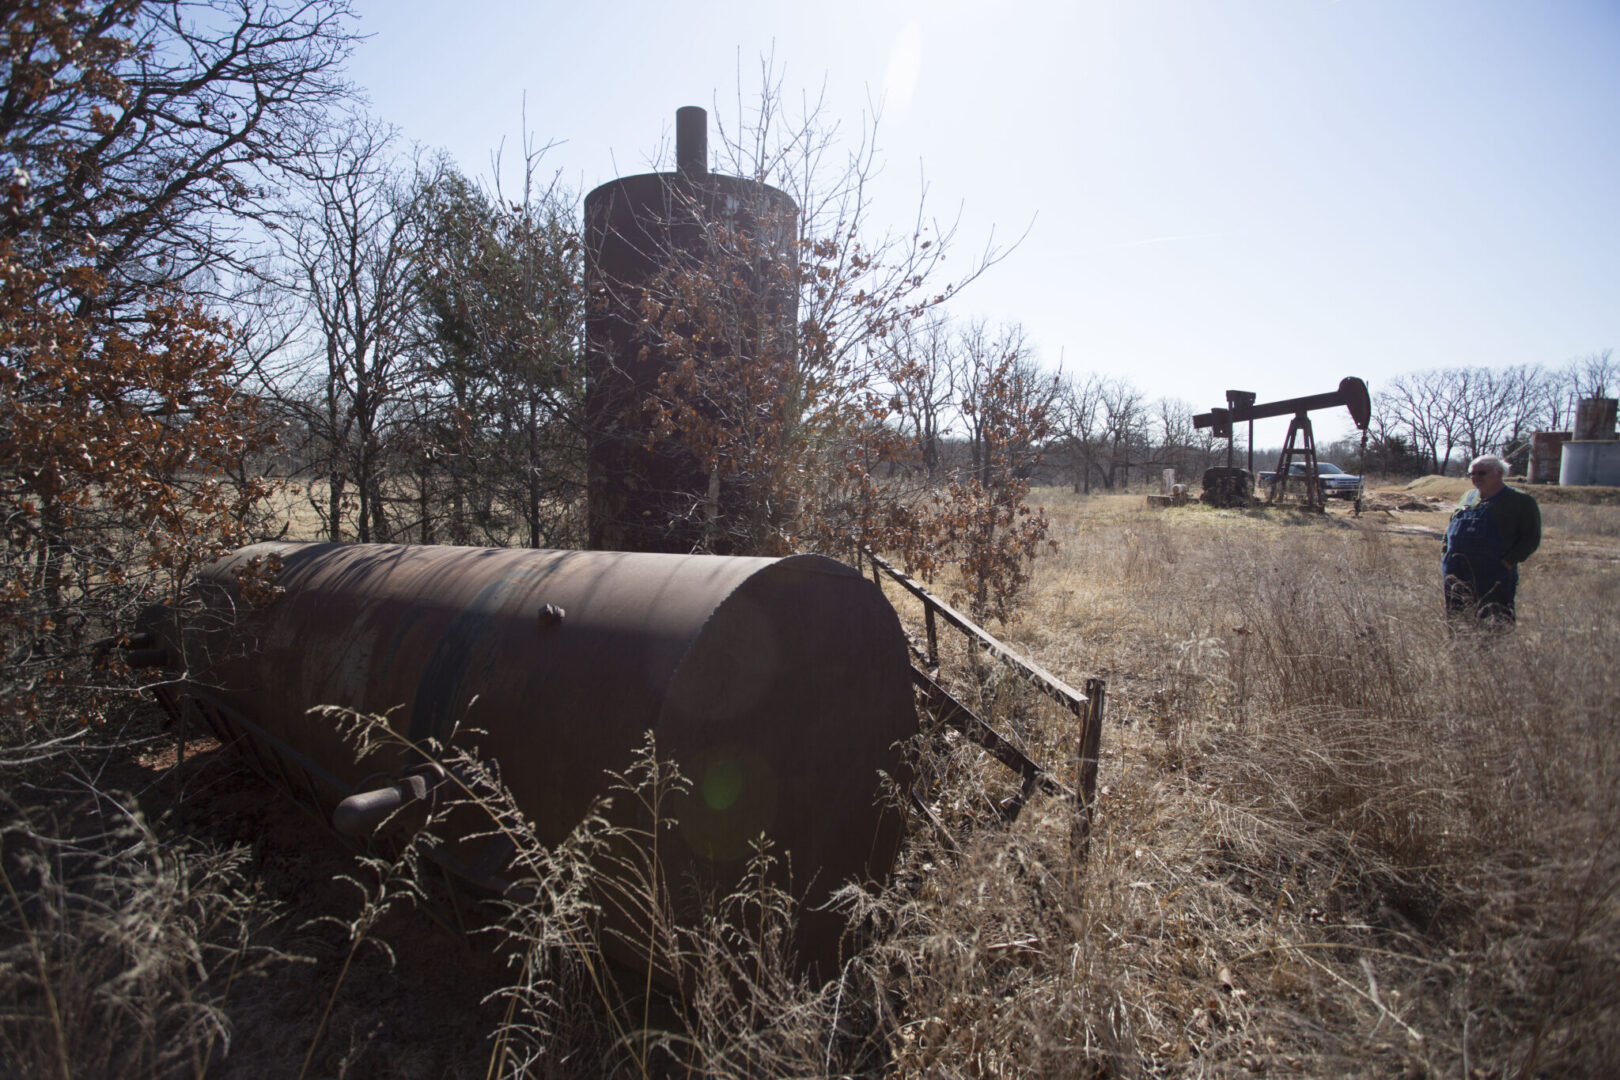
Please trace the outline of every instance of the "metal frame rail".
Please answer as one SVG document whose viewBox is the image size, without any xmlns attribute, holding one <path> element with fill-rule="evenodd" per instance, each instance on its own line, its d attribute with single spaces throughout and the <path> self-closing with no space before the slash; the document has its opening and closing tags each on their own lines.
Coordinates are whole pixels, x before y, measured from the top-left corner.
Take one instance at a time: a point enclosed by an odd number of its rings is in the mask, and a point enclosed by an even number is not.
<svg viewBox="0 0 1620 1080">
<path fill-rule="evenodd" d="M 1035 788 L 1074 799 L 1078 812 L 1073 844 L 1077 857 L 1085 858 L 1094 814 L 1097 770 L 1106 686 L 1102 679 L 1087 679 L 1085 694 L 1075 690 L 1032 660 L 1017 653 L 881 556 L 867 549 L 862 554 L 871 561 L 874 582 L 881 586 L 881 571 L 924 604 L 926 651 L 914 646 L 913 680 L 925 710 L 937 720 L 954 728 L 1024 779 L 1019 794 L 1000 810 L 1005 820 L 1014 820 Z M 1073 793 L 935 680 L 939 665 L 937 622 L 940 618 L 966 636 L 967 640 L 1016 673 L 1024 681 L 1067 710 L 1079 721 L 1078 788 Z M 911 800 L 938 828 L 941 824 L 914 790 Z"/>
</svg>

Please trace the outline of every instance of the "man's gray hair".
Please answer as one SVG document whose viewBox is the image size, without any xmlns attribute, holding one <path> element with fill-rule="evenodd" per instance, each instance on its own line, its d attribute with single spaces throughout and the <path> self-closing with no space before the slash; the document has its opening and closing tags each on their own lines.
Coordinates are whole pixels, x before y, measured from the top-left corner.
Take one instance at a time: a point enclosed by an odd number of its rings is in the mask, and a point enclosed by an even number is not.
<svg viewBox="0 0 1620 1080">
<path fill-rule="evenodd" d="M 1487 453 L 1474 458 L 1468 466 L 1471 473 L 1477 466 L 1488 466 L 1492 468 L 1505 478 L 1509 472 L 1509 466 L 1507 461 L 1499 455 Z"/>
</svg>

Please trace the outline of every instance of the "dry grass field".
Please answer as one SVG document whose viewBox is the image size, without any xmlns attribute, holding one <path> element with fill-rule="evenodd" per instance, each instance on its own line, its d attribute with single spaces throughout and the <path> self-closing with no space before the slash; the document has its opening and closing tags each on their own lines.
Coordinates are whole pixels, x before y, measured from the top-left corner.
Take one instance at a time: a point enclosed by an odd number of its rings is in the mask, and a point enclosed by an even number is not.
<svg viewBox="0 0 1620 1080">
<path fill-rule="evenodd" d="M 1039 492 L 1060 545 L 1041 555 L 1020 619 L 993 630 L 1076 687 L 1094 675 L 1109 682 L 1097 819 L 1088 861 L 1078 866 L 1069 851 L 1074 808 L 1060 798 L 1034 802 L 1008 827 L 986 809 L 1009 790 L 1007 774 L 951 738 L 922 740 L 927 795 L 961 847 L 949 853 L 929 829 L 916 830 L 887 891 L 846 896 L 853 931 L 841 976 L 822 986 L 797 982 L 777 962 L 772 927 L 792 914 L 770 897 L 671 943 L 700 969 L 679 1009 L 606 976 L 590 948 L 573 945 L 566 902 L 517 914 L 531 945 L 471 944 L 426 918 L 403 864 L 359 866 L 223 752 L 199 746 L 180 764 L 162 741 L 108 766 L 101 786 L 126 788 L 136 830 L 107 845 L 148 868 L 116 901 L 151 926 L 179 927 L 140 953 L 149 993 L 129 1010 L 182 1009 L 128 1029 L 170 1038 L 123 1071 L 114 1046 L 60 1075 L 475 1077 L 488 1075 L 639 1076 L 1151 1077 L 1155 1076 L 1606 1077 L 1620 1058 L 1620 707 L 1620 504 L 1544 499 L 1547 538 L 1522 575 L 1518 627 L 1508 634 L 1449 633 L 1440 613 L 1437 542 L 1459 482 L 1430 480 L 1414 491 L 1381 493 L 1358 519 L 1336 504 L 1325 517 L 1284 510 L 1148 509 L 1142 497 Z M 958 683 L 1036 756 L 1074 778 L 1073 720 L 983 667 Z M 73 972 L 93 969 L 100 932 L 58 979 L 56 1028 L 90 1044 L 129 1036 L 71 1024 L 95 1013 Z M 51 1062 L 50 1023 L 24 1046 L 9 1025 L 8 1060 Z"/>
<path fill-rule="evenodd" d="M 1549 504 L 1545 546 L 1523 571 L 1519 627 L 1509 636 L 1449 635 L 1439 612 L 1438 539 L 1443 511 L 1371 511 L 1354 520 L 1337 507 L 1324 519 L 1273 511 L 1145 511 L 1133 499 L 1053 500 L 1049 504 L 1062 547 L 1044 560 L 1014 640 L 1070 678 L 1101 673 L 1111 684 L 1101 831 L 1078 903 L 1064 915 L 1066 957 L 1051 957 L 1041 1012 L 1074 1009 L 1076 1038 L 1102 1048 L 1108 1071 L 1213 1075 L 1270 1072 L 1316 1075 L 1605 1076 L 1618 1059 L 1614 958 L 1620 951 L 1616 804 L 1620 579 L 1619 507 Z M 1460 483 L 1431 480 L 1416 493 L 1456 497 Z"/>
</svg>

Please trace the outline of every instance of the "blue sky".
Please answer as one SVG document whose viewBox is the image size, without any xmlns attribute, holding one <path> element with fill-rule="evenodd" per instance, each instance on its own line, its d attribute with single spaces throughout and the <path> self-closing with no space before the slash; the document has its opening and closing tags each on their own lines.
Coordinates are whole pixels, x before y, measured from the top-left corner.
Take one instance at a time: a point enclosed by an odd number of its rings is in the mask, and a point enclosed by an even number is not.
<svg viewBox="0 0 1620 1080">
<path fill-rule="evenodd" d="M 960 218 L 959 265 L 988 240 L 1028 233 L 1018 250 L 955 301 L 957 313 L 1023 324 L 1046 365 L 1126 377 L 1147 393 L 1210 408 L 1233 386 L 1270 400 L 1326 391 L 1350 374 L 1377 386 L 1405 370 L 1470 364 L 1561 363 L 1620 342 L 1620 0 L 1293 0 L 1057 3 L 761 2 L 570 4 L 469 0 L 453 7 L 424 0 L 358 0 L 366 41 L 350 68 L 377 113 L 424 147 L 448 150 L 470 174 L 488 174 L 492 149 L 523 134 L 560 143 L 545 159 L 578 191 L 647 168 L 673 135 L 674 109 L 691 103 L 734 114 L 738 84 L 756 87 L 761 56 L 773 52 L 788 94 L 826 92 L 829 111 L 853 135 L 870 101 L 884 102 L 878 137 L 884 168 L 874 189 L 879 219 L 907 226 L 924 177 L 935 215 Z"/>
</svg>

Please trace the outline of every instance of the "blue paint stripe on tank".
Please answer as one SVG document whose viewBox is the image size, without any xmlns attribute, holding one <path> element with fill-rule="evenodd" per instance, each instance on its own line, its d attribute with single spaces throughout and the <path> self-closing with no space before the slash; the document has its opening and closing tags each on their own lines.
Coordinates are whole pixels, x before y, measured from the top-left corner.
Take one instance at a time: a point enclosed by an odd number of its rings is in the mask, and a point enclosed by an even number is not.
<svg viewBox="0 0 1620 1080">
<path fill-rule="evenodd" d="M 493 631 L 498 605 L 493 601 L 515 583 L 508 577 L 488 583 L 474 599 L 457 613 L 436 642 L 419 679 L 410 717 L 409 738 L 418 745 L 429 738 L 447 741 L 456 719 L 456 710 L 464 704 L 470 664 Z"/>
</svg>

